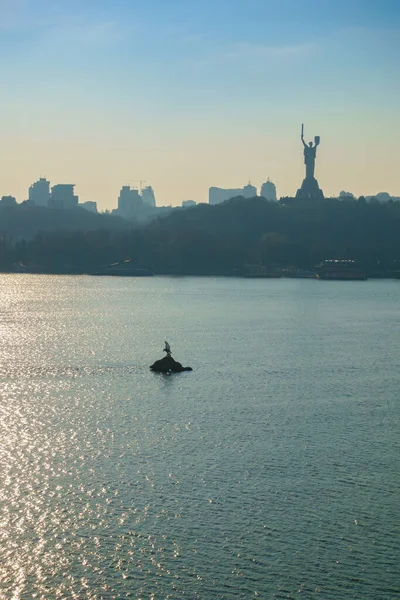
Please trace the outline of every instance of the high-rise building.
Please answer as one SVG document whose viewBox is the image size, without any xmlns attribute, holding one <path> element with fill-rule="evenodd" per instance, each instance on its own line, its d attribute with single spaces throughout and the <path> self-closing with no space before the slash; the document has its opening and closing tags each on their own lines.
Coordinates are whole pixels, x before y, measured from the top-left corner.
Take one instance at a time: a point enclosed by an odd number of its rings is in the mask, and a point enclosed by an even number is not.
<svg viewBox="0 0 400 600">
<path fill-rule="evenodd" d="M 270 201 L 277 201 L 277 193 L 275 184 L 268 178 L 267 182 L 264 183 L 261 188 L 260 196 Z"/>
<path fill-rule="evenodd" d="M 77 207 L 78 203 L 78 197 L 74 193 L 75 184 L 59 184 L 52 187 L 51 194 L 50 205 L 52 208 L 67 209 L 71 209 Z"/>
<path fill-rule="evenodd" d="M 118 200 L 118 213 L 124 218 L 130 218 L 134 217 L 143 206 L 142 198 L 139 193 L 137 189 L 132 189 L 128 186 L 123 186 L 120 192 Z"/>
<path fill-rule="evenodd" d="M 123 186 L 121 189 L 118 200 L 118 210 L 121 214 L 122 215 L 130 212 L 131 199 L 130 192 L 130 186 Z"/>
<path fill-rule="evenodd" d="M 186 201 L 182 201 L 182 207 L 185 208 L 189 208 L 195 206 L 196 206 L 196 202 L 193 200 L 184 200 Z"/>
<path fill-rule="evenodd" d="M 28 192 L 28 197 L 29 201 L 33 202 L 37 206 L 43 206 L 48 207 L 50 199 L 50 182 L 44 178 L 40 178 L 39 180 L 31 185 Z"/>
<path fill-rule="evenodd" d="M 147 186 L 142 190 L 141 195 L 142 200 L 144 205 L 152 208 L 156 207 L 156 201 L 154 192 L 151 186 Z"/>
</svg>

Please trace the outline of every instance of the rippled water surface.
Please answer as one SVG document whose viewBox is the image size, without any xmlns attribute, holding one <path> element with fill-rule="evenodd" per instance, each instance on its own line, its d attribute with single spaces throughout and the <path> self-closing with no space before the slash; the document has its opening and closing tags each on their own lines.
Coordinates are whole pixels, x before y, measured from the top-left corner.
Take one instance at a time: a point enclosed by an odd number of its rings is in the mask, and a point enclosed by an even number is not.
<svg viewBox="0 0 400 600">
<path fill-rule="evenodd" d="M 200 599 L 301 598 L 382 600 L 399 598 L 399 513 L 400 281 L 335 282 L 193 278 L 158 278 L 140 279 L 1 275 L 0 280 L 0 598 L 71 598 Z M 171 343 L 174 357 L 195 370 L 170 377 L 149 373 L 148 365 L 161 356 L 164 338 Z"/>
</svg>

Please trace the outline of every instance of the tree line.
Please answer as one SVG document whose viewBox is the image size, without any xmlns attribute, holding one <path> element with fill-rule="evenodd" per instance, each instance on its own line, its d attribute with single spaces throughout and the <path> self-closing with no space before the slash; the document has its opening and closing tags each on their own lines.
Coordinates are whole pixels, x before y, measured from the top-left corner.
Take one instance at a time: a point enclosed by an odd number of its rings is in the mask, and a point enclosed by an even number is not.
<svg viewBox="0 0 400 600">
<path fill-rule="evenodd" d="M 308 202 L 285 198 L 278 202 L 270 202 L 258 197 L 252 199 L 236 198 L 215 206 L 203 204 L 188 208 L 179 208 L 143 227 L 120 220 L 98 219 L 94 226 L 92 220 L 72 226 L 44 230 L 32 236 L 11 235 L 0 218 L 0 267 L 3 271 L 18 268 L 42 272 L 86 272 L 97 271 L 107 264 L 129 260 L 136 268 L 145 268 L 156 274 L 230 274 L 248 264 L 263 264 L 267 266 L 285 268 L 310 268 L 324 259 L 341 258 L 361 261 L 370 273 L 400 270 L 400 202 L 391 202 L 383 204 L 351 199 L 341 201 L 334 199 Z"/>
</svg>

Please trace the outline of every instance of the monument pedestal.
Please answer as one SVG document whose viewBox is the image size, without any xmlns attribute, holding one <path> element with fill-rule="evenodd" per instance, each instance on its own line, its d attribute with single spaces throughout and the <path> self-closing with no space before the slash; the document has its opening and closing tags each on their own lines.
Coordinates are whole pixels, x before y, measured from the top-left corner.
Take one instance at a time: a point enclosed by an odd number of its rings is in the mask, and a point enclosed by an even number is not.
<svg viewBox="0 0 400 600">
<path fill-rule="evenodd" d="M 323 200 L 324 196 L 322 191 L 319 187 L 318 182 L 314 177 L 310 178 L 305 178 L 302 183 L 301 188 L 297 190 L 296 197 L 298 199 L 319 200 Z"/>
</svg>

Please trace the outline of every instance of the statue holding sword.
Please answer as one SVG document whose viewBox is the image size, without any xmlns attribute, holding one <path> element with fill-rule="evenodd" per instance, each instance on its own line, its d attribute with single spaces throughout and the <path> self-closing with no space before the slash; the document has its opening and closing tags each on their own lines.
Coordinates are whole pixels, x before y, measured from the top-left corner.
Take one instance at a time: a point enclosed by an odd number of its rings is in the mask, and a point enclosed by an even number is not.
<svg viewBox="0 0 400 600">
<path fill-rule="evenodd" d="M 301 187 L 297 191 L 296 198 L 306 200 L 318 200 L 324 198 L 322 190 L 319 187 L 318 182 L 315 177 L 315 170 L 316 152 L 320 142 L 320 136 L 314 136 L 314 145 L 313 142 L 306 143 L 304 139 L 304 124 L 302 124 L 301 131 L 301 140 L 304 147 L 304 162 L 306 166 L 306 176 L 302 183 Z"/>
</svg>

